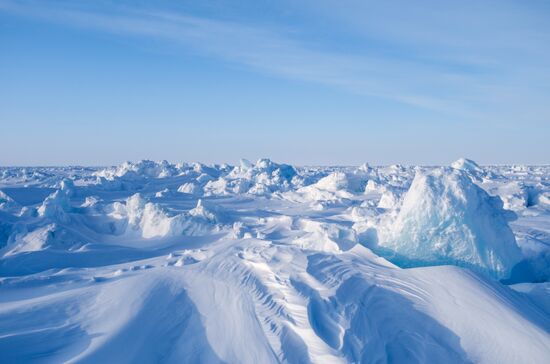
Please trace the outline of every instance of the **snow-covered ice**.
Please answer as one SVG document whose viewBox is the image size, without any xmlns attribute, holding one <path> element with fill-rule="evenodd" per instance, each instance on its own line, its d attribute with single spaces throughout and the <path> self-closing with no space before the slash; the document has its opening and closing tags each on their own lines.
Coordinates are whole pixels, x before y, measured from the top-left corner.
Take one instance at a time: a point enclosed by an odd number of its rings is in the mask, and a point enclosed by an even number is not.
<svg viewBox="0 0 550 364">
<path fill-rule="evenodd" d="M 549 363 L 550 351 L 550 166 L 481 166 L 466 158 L 440 167 L 411 166 L 297 167 L 262 159 L 254 163 L 243 159 L 236 166 L 144 161 L 106 168 L 59 167 L 0 168 L 0 362 L 91 363 L 180 362 L 231 363 Z"/>
<path fill-rule="evenodd" d="M 474 182 L 468 175 L 460 170 L 438 168 L 426 173 L 418 171 L 405 197 L 396 218 L 390 221 L 386 229 L 382 228 L 378 238 L 378 246 L 389 250 L 405 265 L 442 264 L 453 264 L 467 266 L 477 271 L 486 272 L 498 278 L 504 278 L 509 276 L 512 268 L 521 260 L 521 253 L 508 222 L 515 218 L 515 213 L 502 209 L 502 202 L 499 196 L 491 196 Z"/>
</svg>

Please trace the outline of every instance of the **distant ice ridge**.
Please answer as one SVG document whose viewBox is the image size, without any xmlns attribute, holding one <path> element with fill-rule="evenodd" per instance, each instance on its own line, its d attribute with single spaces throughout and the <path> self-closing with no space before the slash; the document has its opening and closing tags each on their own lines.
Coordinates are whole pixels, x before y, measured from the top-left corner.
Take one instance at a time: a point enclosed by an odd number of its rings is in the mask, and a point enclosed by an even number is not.
<svg viewBox="0 0 550 364">
<path fill-rule="evenodd" d="M 112 168 L 101 170 L 95 173 L 96 176 L 105 178 L 108 180 L 112 180 L 116 178 L 135 179 L 139 179 L 144 177 L 161 178 L 173 176 L 179 174 L 179 166 L 171 164 L 165 160 L 158 162 L 147 160 L 143 160 L 136 162 L 126 162 L 115 168 Z"/>
<path fill-rule="evenodd" d="M 216 195 L 222 195 L 241 194 L 246 193 L 254 195 L 268 195 L 274 192 L 287 191 L 292 187 L 294 178 L 297 177 L 297 173 L 293 166 L 285 164 L 277 164 L 268 159 L 260 159 L 254 164 L 244 159 L 240 161 L 240 165 L 233 168 L 228 173 L 221 176 L 217 180 L 208 181 L 204 187 L 205 195 L 209 196 Z"/>
<path fill-rule="evenodd" d="M 508 277 L 512 268 L 521 260 L 521 254 L 513 233 L 508 224 L 515 216 L 512 212 L 504 210 L 500 198 L 491 196 L 473 182 L 469 175 L 461 169 L 454 169 L 442 167 L 426 172 L 418 170 L 410 188 L 405 196 L 399 213 L 386 229 L 381 229 L 378 244 L 382 248 L 399 263 L 406 266 L 442 264 L 454 264 L 468 267 L 479 272 L 486 273 L 498 279 Z"/>
</svg>

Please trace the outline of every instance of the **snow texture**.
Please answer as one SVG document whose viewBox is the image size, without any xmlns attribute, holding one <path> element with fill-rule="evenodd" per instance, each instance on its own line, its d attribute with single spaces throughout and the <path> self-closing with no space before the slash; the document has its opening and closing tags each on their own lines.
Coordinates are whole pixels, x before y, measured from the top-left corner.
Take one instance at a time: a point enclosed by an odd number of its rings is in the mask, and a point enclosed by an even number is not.
<svg viewBox="0 0 550 364">
<path fill-rule="evenodd" d="M 324 167 L 296 167 L 263 159 L 255 163 L 243 160 L 237 166 L 143 161 L 105 168 L 62 167 L 0 168 L 0 363 L 196 363 L 547 363 L 550 355 L 550 166 L 482 166 L 463 158 L 448 167 L 394 166 Z"/>
</svg>

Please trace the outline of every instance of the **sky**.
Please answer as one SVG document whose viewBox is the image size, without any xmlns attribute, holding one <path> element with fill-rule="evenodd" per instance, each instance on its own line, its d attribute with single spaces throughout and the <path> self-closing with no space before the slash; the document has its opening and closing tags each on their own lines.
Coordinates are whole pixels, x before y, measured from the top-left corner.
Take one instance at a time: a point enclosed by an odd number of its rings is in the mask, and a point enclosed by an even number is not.
<svg viewBox="0 0 550 364">
<path fill-rule="evenodd" d="M 298 165 L 416 164 L 444 166 L 463 156 L 484 164 L 550 164 L 550 0 L 469 0 L 400 0 L 374 1 L 346 0 L 125 1 L 36 1 L 0 0 L 0 165 L 113 165 L 128 160 L 200 161 L 206 163 L 237 163 L 241 157 L 253 160 L 264 157 Z"/>
</svg>

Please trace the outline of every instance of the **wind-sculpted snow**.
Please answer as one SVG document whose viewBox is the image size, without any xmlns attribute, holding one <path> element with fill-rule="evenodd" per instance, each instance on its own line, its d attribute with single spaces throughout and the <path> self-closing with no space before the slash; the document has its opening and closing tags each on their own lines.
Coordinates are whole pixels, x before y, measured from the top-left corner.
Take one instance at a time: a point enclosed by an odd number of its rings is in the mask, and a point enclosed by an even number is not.
<svg viewBox="0 0 550 364">
<path fill-rule="evenodd" d="M 262 159 L 255 163 L 242 160 L 237 166 L 143 161 L 106 168 L 0 168 L 0 363 L 116 362 L 297 363 L 547 363 L 550 353 L 550 166 L 480 166 L 464 158 L 447 167 L 382 166 L 336 167 L 295 167 Z"/>
</svg>

